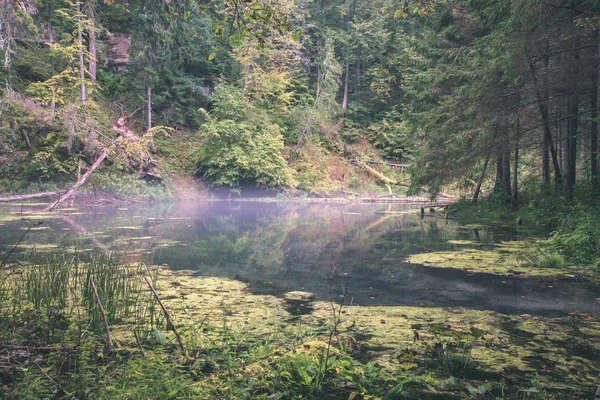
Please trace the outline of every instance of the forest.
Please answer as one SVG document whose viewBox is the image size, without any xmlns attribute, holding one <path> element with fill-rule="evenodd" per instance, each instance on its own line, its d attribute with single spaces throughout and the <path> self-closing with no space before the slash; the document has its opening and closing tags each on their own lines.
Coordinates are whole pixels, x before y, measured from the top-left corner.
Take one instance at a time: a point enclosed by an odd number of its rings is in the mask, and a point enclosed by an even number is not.
<svg viewBox="0 0 600 400">
<path fill-rule="evenodd" d="M 0 0 L 0 319 L 0 398 L 255 399 L 599 399 L 600 323 L 600 184 L 598 151 L 600 71 L 600 0 Z"/>
<path fill-rule="evenodd" d="M 377 184 L 400 183 L 399 192 L 439 194 L 446 185 L 458 184 L 462 195 L 471 190 L 476 199 L 492 180 L 494 193 L 502 192 L 517 208 L 520 186 L 535 185 L 569 198 L 592 187 L 598 176 L 597 153 L 598 31 L 595 2 L 545 2 L 427 1 L 411 2 L 350 0 L 343 2 L 300 1 L 166 2 L 4 2 L 2 6 L 3 95 L 1 109 L 3 191 L 35 193 L 77 181 L 76 176 L 107 152 L 97 183 L 99 187 L 114 185 L 115 175 L 125 180 L 120 187 L 132 186 L 132 196 L 159 197 L 177 188 L 178 179 L 197 179 L 207 187 L 261 187 L 289 193 L 333 195 L 345 191 L 376 190 Z M 365 162 L 381 169 L 365 168 Z"/>
</svg>

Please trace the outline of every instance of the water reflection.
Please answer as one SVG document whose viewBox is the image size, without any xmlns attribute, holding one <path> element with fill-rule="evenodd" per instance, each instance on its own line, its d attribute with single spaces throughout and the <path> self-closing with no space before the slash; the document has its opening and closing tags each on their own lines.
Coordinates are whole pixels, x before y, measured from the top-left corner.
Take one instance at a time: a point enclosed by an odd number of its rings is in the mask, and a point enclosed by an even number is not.
<svg viewBox="0 0 600 400">
<path fill-rule="evenodd" d="M 43 216 L 24 214 L 32 221 L 44 219 L 44 229 L 31 230 L 18 250 L 22 253 L 36 245 L 39 251 L 56 246 L 62 249 L 98 249 L 117 252 L 123 260 L 169 265 L 172 269 L 193 269 L 198 275 L 226 277 L 247 282 L 253 291 L 277 295 L 296 290 L 314 292 L 321 298 L 336 297 L 345 290 L 344 284 L 349 278 L 348 296 L 355 305 L 396 305 L 460 307 L 493 310 L 506 313 L 549 315 L 563 315 L 569 312 L 600 312 L 600 306 L 595 300 L 600 294 L 597 287 L 590 283 L 574 282 L 555 282 L 550 285 L 537 279 L 508 279 L 502 276 L 409 264 L 403 261 L 410 254 L 465 248 L 465 244 L 480 249 L 493 248 L 498 241 L 522 239 L 528 232 L 498 225 L 475 227 L 445 220 L 440 213 L 427 213 L 421 220 L 419 209 L 409 210 L 390 205 L 377 205 L 274 202 L 208 202 L 204 203 L 118 209 L 68 210 L 59 215 Z M 0 241 L 4 250 L 17 241 L 28 223 L 19 218 L 19 209 L 9 213 L 0 226 Z M 329 271 L 334 271 L 335 279 L 328 285 Z"/>
</svg>

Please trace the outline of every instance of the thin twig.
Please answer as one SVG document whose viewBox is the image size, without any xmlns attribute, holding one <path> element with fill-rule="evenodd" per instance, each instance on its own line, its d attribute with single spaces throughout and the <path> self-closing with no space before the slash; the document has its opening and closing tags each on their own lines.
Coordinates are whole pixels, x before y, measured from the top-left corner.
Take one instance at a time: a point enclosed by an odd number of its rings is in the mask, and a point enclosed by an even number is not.
<svg viewBox="0 0 600 400">
<path fill-rule="evenodd" d="M 136 329 L 134 327 L 132 330 L 139 348 L 141 353 L 143 357 L 145 357 L 145 353 L 144 351 Z"/>
<path fill-rule="evenodd" d="M 161 300 L 159 296 L 148 277 L 144 276 L 144 278 L 150 289 L 154 295 L 162 309 L 164 313 L 168 323 L 171 327 L 176 336 L 179 346 L 187 359 L 188 357 L 188 353 L 183 344 L 182 340 L 172 319 L 169 313 L 164 305 Z"/>
<path fill-rule="evenodd" d="M 96 301 L 99 307 L 101 314 L 103 318 L 105 328 L 107 337 L 107 345 L 108 351 L 111 351 L 111 336 L 108 323 L 107 317 L 99 297 L 96 286 L 94 282 L 93 277 L 90 277 L 90 283 L 93 290 L 93 293 Z"/>
</svg>

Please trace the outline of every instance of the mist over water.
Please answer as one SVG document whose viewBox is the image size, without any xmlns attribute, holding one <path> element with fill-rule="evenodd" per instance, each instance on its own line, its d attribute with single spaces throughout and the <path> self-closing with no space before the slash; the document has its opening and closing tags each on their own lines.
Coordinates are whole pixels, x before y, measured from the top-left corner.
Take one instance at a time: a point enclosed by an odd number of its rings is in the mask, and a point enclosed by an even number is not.
<svg viewBox="0 0 600 400">
<path fill-rule="evenodd" d="M 418 209 L 408 209 L 398 205 L 344 204 L 293 202 L 214 201 L 209 202 L 115 208 L 72 209 L 46 216 L 26 213 L 32 209 L 24 208 L 23 216 L 31 222 L 44 220 L 44 224 L 30 231 L 13 256 L 23 257 L 34 248 L 38 251 L 89 251 L 101 248 L 116 253 L 124 262 L 142 261 L 150 265 L 166 265 L 175 270 L 194 270 L 198 276 L 216 276 L 245 281 L 253 292 L 281 296 L 286 292 L 298 290 L 316 293 L 320 299 L 337 298 L 347 290 L 347 300 L 359 305 L 397 305 L 459 307 L 497 311 L 502 313 L 559 316 L 573 312 L 600 313 L 600 290 L 593 283 L 567 280 L 551 281 L 535 278 L 518 278 L 408 263 L 406 259 L 409 255 L 439 251 L 453 251 L 471 248 L 492 249 L 500 242 L 525 239 L 534 233 L 497 223 L 475 227 L 445 219 L 440 212 L 428 212 L 422 220 Z M 10 208 L 0 228 L 0 243 L 4 252 L 16 243 L 28 225 L 19 216 L 21 208 Z"/>
</svg>

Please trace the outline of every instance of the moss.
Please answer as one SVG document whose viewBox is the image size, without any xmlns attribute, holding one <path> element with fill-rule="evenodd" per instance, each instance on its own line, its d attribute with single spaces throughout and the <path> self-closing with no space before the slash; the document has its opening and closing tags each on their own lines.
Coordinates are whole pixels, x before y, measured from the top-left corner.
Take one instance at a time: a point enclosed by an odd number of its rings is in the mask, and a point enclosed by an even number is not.
<svg viewBox="0 0 600 400">
<path fill-rule="evenodd" d="M 372 362 L 389 371 L 403 371 L 410 374 L 429 373 L 446 380 L 449 374 L 476 382 L 482 375 L 498 382 L 505 380 L 508 387 L 529 387 L 534 379 L 540 390 L 556 391 L 591 392 L 598 372 L 596 355 L 600 355 L 600 322 L 593 316 L 579 314 L 561 318 L 544 318 L 527 315 L 509 316 L 493 312 L 456 308 L 388 306 L 343 306 L 339 333 L 359 343 L 360 352 L 355 356 L 364 362 Z M 185 325 L 196 326 L 202 321 L 211 326 L 227 326 L 231 333 L 251 342 L 254 338 L 277 334 L 283 342 L 293 343 L 303 329 L 313 330 L 316 334 L 315 339 L 298 346 L 281 346 L 281 352 L 317 351 L 325 345 L 328 329 L 332 324 L 332 304 L 324 301 L 312 301 L 313 313 L 293 318 L 287 310 L 285 302 L 273 296 L 252 294 L 246 285 L 238 281 L 219 278 L 195 277 L 191 271 L 172 271 L 162 268 L 159 274 L 159 290 L 171 310 L 185 310 L 185 318 L 179 321 Z M 430 348 L 439 340 L 455 341 L 468 336 L 474 327 L 484 332 L 478 340 L 471 337 L 472 349 L 468 360 L 458 354 L 452 362 L 432 357 Z M 448 326 L 448 331 L 438 336 L 431 328 L 437 325 Z M 419 333 L 419 339 L 415 341 L 415 332 Z"/>
<path fill-rule="evenodd" d="M 378 363 L 388 370 L 403 370 L 423 373 L 428 372 L 443 379 L 448 374 L 476 380 L 478 376 L 487 375 L 488 379 L 507 380 L 507 386 L 531 385 L 526 379 L 536 379 L 541 390 L 565 390 L 591 392 L 594 386 L 594 378 L 598 371 L 596 353 L 600 345 L 597 339 L 600 325 L 596 318 L 589 316 L 558 318 L 553 319 L 527 316 L 508 316 L 487 311 L 420 307 L 356 307 L 344 308 L 343 326 L 341 330 L 362 339 L 362 358 Z M 437 342 L 455 342 L 475 328 L 483 330 L 483 336 L 476 340 L 472 339 L 473 349 L 468 360 L 457 356 L 461 363 L 453 364 L 439 357 L 433 357 L 430 349 Z M 331 305 L 321 302 L 315 305 L 315 317 L 326 319 L 331 312 Z M 447 332 L 437 336 L 430 328 L 437 325 L 448 326 Z M 581 352 L 588 351 L 581 357 L 576 357 L 572 351 L 578 348 Z M 572 341 L 576 338 L 580 345 L 564 345 L 568 341 Z M 584 335 L 580 335 L 581 329 L 589 329 Z M 415 332 L 419 333 L 419 339 L 415 341 Z"/>
<path fill-rule="evenodd" d="M 522 241 L 502 242 L 495 245 L 493 249 L 464 248 L 464 246 L 470 245 L 469 241 L 460 241 L 460 244 L 450 240 L 449 243 L 460 246 L 461 250 L 449 251 L 440 251 L 410 255 L 404 260 L 409 263 L 420 264 L 429 267 L 458 269 L 474 273 L 486 273 L 500 275 L 551 276 L 589 273 L 578 267 L 553 264 L 536 265 L 536 248 L 533 242 Z"/>
<path fill-rule="evenodd" d="M 312 313 L 292 316 L 284 299 L 275 296 L 252 293 L 246 284 L 232 279 L 196 276 L 193 271 L 172 271 L 164 266 L 149 271 L 154 277 L 154 285 L 183 337 L 184 344 L 196 355 L 184 368 L 200 378 L 189 381 L 202 398 L 222 397 L 224 392 L 241 393 L 251 380 L 278 381 L 300 364 L 312 369 L 329 347 L 328 340 L 332 339 L 332 353 L 340 360 L 348 359 L 344 349 L 364 368 L 376 368 L 380 380 L 385 375 L 423 377 L 408 389 L 416 398 L 463 398 L 466 382 L 476 387 L 485 383 L 498 395 L 503 389 L 507 398 L 518 398 L 518 390 L 533 387 L 558 398 L 569 393 L 582 397 L 591 395 L 594 390 L 600 356 L 600 325 L 597 316 L 575 314 L 562 318 L 545 318 L 527 315 L 511 316 L 493 312 L 458 308 L 390 306 L 346 306 L 341 308 L 341 318 L 335 335 L 330 336 L 333 328 L 332 307 L 339 311 L 339 305 L 317 300 L 311 302 Z M 146 355 L 141 358 L 132 356 L 140 352 L 127 320 L 111 326 L 115 348 L 118 354 L 132 354 L 118 363 L 119 368 L 111 385 L 125 385 L 128 374 L 149 376 L 148 367 L 158 359 L 157 368 L 176 368 L 172 356 L 162 354 L 156 344 L 144 344 Z M 164 348 L 176 349 L 173 331 L 161 328 L 166 341 Z M 286 298 L 314 300 L 310 293 L 291 293 Z M 444 348 L 440 354 L 435 351 L 437 342 Z M 119 378 L 120 371 L 131 371 Z"/>
</svg>

